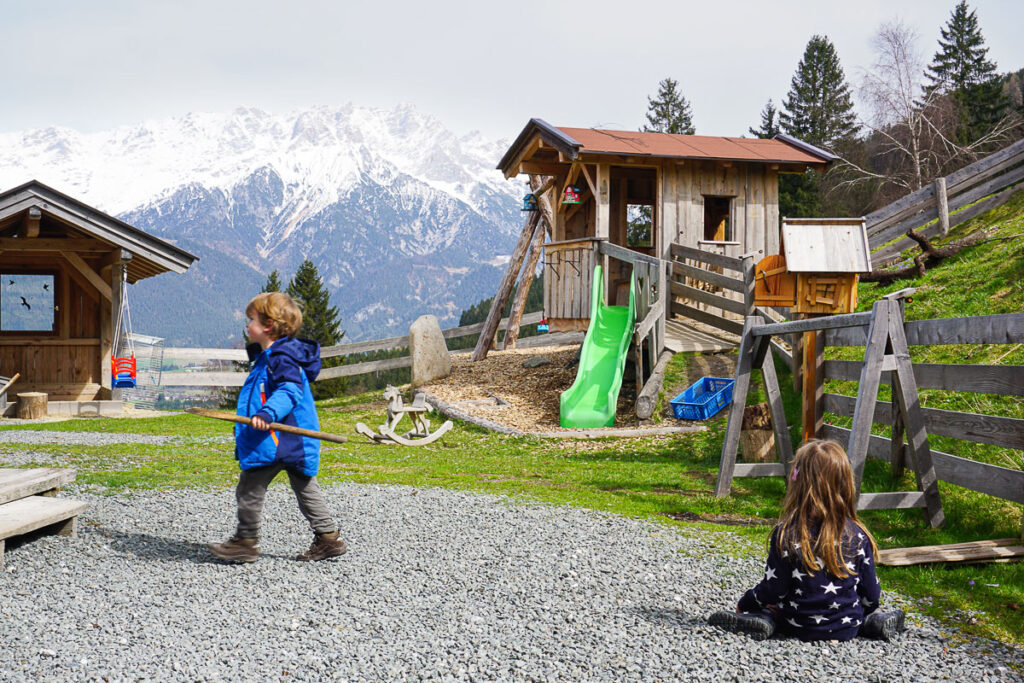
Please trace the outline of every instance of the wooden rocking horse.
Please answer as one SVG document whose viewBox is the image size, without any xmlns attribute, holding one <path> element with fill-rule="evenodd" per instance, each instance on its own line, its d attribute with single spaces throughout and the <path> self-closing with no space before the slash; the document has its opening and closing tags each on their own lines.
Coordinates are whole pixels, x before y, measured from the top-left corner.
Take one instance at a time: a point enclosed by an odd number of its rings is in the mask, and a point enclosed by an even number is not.
<svg viewBox="0 0 1024 683">
<path fill-rule="evenodd" d="M 359 422 L 355 425 L 356 431 L 378 443 L 394 443 L 409 446 L 419 446 L 434 442 L 452 428 L 453 424 L 450 420 L 446 421 L 433 433 L 429 432 L 430 422 L 424 414 L 433 410 L 433 406 L 426 402 L 423 394 L 417 394 L 412 404 L 405 406 L 399 389 L 389 384 L 385 389 L 384 397 L 387 401 L 387 421 L 379 427 L 377 432 L 372 431 L 366 424 Z M 401 435 L 394 431 L 405 415 L 409 415 L 413 423 L 413 429 Z"/>
</svg>

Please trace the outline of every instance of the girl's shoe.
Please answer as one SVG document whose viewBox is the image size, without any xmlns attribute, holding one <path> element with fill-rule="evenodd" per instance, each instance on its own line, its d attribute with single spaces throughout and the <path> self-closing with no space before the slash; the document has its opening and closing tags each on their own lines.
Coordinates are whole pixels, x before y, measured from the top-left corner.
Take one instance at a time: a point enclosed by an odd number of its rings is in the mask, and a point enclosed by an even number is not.
<svg viewBox="0 0 1024 683">
<path fill-rule="evenodd" d="M 729 632 L 747 634 L 755 640 L 764 640 L 770 637 L 774 633 L 775 627 L 774 620 L 769 616 L 762 613 L 738 613 L 730 611 L 720 610 L 709 616 L 708 623 Z"/>
<path fill-rule="evenodd" d="M 209 544 L 208 549 L 217 557 L 228 562 L 247 563 L 254 562 L 258 559 L 260 552 L 257 538 L 245 538 L 234 536 L 227 541 L 219 544 Z"/>
<path fill-rule="evenodd" d="M 867 616 L 860 630 L 860 635 L 867 638 L 882 640 L 889 642 L 905 630 L 905 614 L 901 609 L 889 612 L 875 612 Z"/>
</svg>

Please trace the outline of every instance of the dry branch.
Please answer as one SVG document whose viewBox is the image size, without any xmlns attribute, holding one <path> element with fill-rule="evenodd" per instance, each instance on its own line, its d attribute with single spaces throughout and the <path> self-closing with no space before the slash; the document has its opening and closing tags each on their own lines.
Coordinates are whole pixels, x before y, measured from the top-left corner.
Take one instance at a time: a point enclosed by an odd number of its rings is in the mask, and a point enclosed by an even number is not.
<svg viewBox="0 0 1024 683">
<path fill-rule="evenodd" d="M 906 232 L 906 236 L 918 243 L 922 251 L 913 258 L 914 265 L 907 266 L 899 269 L 880 269 L 874 270 L 860 278 L 862 282 L 878 282 L 882 284 L 888 284 L 896 280 L 913 278 L 923 276 L 928 268 L 968 247 L 974 246 L 984 241 L 987 234 L 985 230 L 978 231 L 961 240 L 951 242 L 941 247 L 935 247 L 928 238 L 912 229 Z"/>
</svg>

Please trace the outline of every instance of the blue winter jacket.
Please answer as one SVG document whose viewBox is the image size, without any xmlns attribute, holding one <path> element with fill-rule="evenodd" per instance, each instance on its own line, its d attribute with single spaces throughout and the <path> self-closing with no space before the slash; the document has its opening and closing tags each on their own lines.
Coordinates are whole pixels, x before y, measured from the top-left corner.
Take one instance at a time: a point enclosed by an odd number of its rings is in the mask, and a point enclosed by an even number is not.
<svg viewBox="0 0 1024 683">
<path fill-rule="evenodd" d="M 236 415 L 248 417 L 258 416 L 265 420 L 318 431 L 319 423 L 309 383 L 315 379 L 321 368 L 319 344 L 310 340 L 285 337 L 277 340 L 265 350 L 259 351 L 239 395 Z M 235 424 L 236 456 L 243 470 L 279 463 L 306 476 L 316 476 L 319 466 L 320 440 L 276 431 L 262 431 L 247 425 Z"/>
</svg>

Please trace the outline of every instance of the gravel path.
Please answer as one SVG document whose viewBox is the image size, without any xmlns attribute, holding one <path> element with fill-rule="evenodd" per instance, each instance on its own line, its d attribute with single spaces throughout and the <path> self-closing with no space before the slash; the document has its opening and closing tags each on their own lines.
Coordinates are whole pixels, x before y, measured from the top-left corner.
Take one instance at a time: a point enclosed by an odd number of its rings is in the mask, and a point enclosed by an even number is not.
<svg viewBox="0 0 1024 683">
<path fill-rule="evenodd" d="M 933 626 L 915 626 L 896 643 L 805 644 L 786 638 L 758 643 L 706 627 L 706 614 L 731 602 L 762 573 L 761 560 L 732 558 L 711 540 L 645 522 L 577 509 L 515 503 L 498 497 L 433 489 L 348 485 L 325 488 L 351 549 L 345 557 L 308 565 L 292 560 L 310 538 L 288 489 L 276 484 L 268 497 L 262 560 L 240 567 L 213 561 L 202 544 L 227 537 L 233 529 L 234 502 L 232 490 L 149 492 L 113 497 L 70 493 L 91 503 L 77 538 L 44 537 L 8 550 L 0 582 L 0 679 L 7 681 L 177 680 L 645 680 L 948 680 L 973 681 L 1020 680 L 1008 665 L 1024 665 L 1023 652 L 990 642 L 971 647 L 950 645 Z"/>
</svg>

